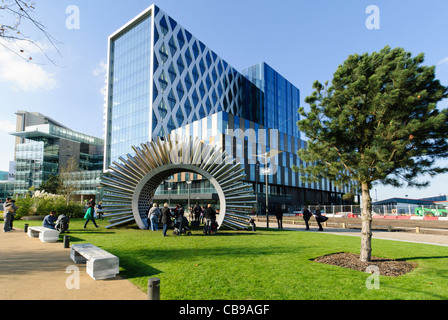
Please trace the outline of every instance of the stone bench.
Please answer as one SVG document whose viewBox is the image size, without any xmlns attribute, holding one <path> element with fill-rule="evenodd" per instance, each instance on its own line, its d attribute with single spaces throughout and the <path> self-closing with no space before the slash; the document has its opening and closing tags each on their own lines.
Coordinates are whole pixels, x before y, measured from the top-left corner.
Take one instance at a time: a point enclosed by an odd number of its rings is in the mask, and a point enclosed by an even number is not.
<svg viewBox="0 0 448 320">
<path fill-rule="evenodd" d="M 59 231 L 56 230 L 43 227 L 28 227 L 28 229 L 27 233 L 29 237 L 35 237 L 35 238 L 39 237 L 39 239 L 43 242 L 57 242 L 59 239 Z"/>
<path fill-rule="evenodd" d="M 91 244 L 75 244 L 71 246 L 70 257 L 75 263 L 86 263 L 86 272 L 95 280 L 101 280 L 110 278 L 114 278 L 119 272 L 119 258 L 102 249 L 95 246 Z"/>
</svg>

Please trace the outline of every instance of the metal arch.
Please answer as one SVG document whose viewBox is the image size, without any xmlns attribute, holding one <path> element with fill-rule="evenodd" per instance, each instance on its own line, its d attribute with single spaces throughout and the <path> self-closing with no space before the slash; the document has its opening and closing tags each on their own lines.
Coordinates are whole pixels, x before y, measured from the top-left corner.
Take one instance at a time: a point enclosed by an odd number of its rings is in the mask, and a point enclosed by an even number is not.
<svg viewBox="0 0 448 320">
<path fill-rule="evenodd" d="M 228 155 L 218 147 L 207 145 L 197 139 L 193 140 L 189 137 L 180 140 L 177 136 L 168 135 L 164 138 L 158 138 L 138 147 L 134 145 L 135 156 L 127 155 L 127 160 L 120 156 L 121 163 L 114 162 L 108 175 L 103 179 L 102 184 L 104 191 L 103 207 L 104 217 L 108 218 L 110 223 L 106 228 L 118 226 L 135 221 L 141 230 L 145 228 L 142 218 L 146 216 L 147 211 L 157 189 L 164 180 L 174 174 L 184 172 L 197 173 L 209 180 L 217 191 L 220 203 L 220 213 L 217 219 L 219 228 L 224 227 L 235 230 L 246 229 L 249 225 L 250 216 L 245 215 L 245 209 L 251 209 L 256 202 L 252 186 L 242 181 L 245 177 L 244 171 L 232 156 Z"/>
</svg>

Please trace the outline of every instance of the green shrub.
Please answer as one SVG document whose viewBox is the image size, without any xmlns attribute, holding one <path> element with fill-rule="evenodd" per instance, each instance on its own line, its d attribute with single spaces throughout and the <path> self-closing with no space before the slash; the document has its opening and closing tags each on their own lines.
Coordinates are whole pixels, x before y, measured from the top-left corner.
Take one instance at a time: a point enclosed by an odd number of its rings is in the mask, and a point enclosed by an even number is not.
<svg viewBox="0 0 448 320">
<path fill-rule="evenodd" d="M 36 197 L 26 197 L 24 198 L 20 197 L 16 199 L 16 204 L 19 208 L 15 218 L 19 219 L 25 216 L 36 215 L 44 216 L 48 215 L 52 211 L 56 211 L 57 215 L 64 214 L 70 216 L 74 218 L 78 218 L 83 217 L 83 208 L 84 206 L 77 203 L 71 202 L 67 204 L 65 199 L 63 196 L 49 195 L 40 195 Z"/>
<path fill-rule="evenodd" d="M 25 216 L 32 215 L 36 214 L 35 213 L 33 209 L 33 199 L 29 197 L 24 197 L 26 198 L 17 198 L 16 201 L 16 205 L 18 208 L 15 218 L 15 219 L 19 219 Z"/>
</svg>

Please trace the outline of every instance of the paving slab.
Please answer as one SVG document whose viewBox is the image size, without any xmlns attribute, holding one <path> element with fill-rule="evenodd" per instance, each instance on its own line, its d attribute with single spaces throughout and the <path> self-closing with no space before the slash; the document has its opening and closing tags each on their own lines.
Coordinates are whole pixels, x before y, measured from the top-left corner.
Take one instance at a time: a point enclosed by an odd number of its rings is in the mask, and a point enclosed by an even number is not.
<svg viewBox="0 0 448 320">
<path fill-rule="evenodd" d="M 0 241 L 0 300 L 134 300 L 146 300 L 148 295 L 127 280 L 119 276 L 106 280 L 93 280 L 86 272 L 86 264 L 75 264 L 70 258 L 70 249 L 64 247 L 63 242 L 49 243 L 43 243 L 37 238 L 29 238 L 23 231 L 16 228 L 13 232 L 4 233 L 1 224 Z M 79 288 L 76 288 L 78 284 L 75 280 L 75 273 L 79 269 Z"/>
<path fill-rule="evenodd" d="M 52 243 L 43 243 L 39 239 L 28 237 L 23 231 L 17 229 L 8 233 L 0 232 L 0 300 L 146 300 L 148 295 L 127 280 L 119 276 L 112 279 L 95 281 L 86 273 L 85 264 L 75 264 L 70 258 L 70 249 L 64 247 L 62 242 Z M 373 231 L 373 239 L 380 239 L 420 243 L 433 245 L 448 246 L 448 236 L 444 235 L 424 234 L 418 234 L 407 232 L 395 232 Z M 316 232 L 350 236 L 361 236 L 361 231 L 357 229 L 326 228 L 322 231 L 318 231 L 317 227 L 311 226 L 310 230 L 306 231 L 303 225 L 284 224 L 284 230 L 290 230 L 306 232 Z M 73 288 L 75 284 L 73 280 L 74 273 L 72 268 L 79 268 L 79 289 Z M 270 227 L 273 229 L 277 228 L 277 221 L 270 221 Z M 264 222 L 256 222 L 257 227 L 267 227 Z"/>
</svg>

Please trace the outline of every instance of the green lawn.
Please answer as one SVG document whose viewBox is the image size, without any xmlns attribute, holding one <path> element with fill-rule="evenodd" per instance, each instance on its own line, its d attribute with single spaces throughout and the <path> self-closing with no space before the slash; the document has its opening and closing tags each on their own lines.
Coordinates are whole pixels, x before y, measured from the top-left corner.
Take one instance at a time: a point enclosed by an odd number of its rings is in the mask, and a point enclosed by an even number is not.
<svg viewBox="0 0 448 320">
<path fill-rule="evenodd" d="M 135 227 L 107 230 L 107 221 L 99 221 L 100 228 L 96 230 L 90 222 L 86 230 L 82 229 L 84 220 L 72 220 L 70 224 L 71 243 L 90 242 L 120 257 L 120 275 L 128 279 L 146 292 L 148 278 L 156 277 L 161 279 L 161 300 L 198 300 L 229 299 L 242 300 L 250 299 L 263 300 L 308 300 L 325 299 L 350 300 L 379 299 L 383 300 L 402 299 L 406 300 L 439 299 L 448 299 L 448 247 L 381 240 L 373 240 L 373 255 L 386 258 L 402 259 L 417 263 L 418 267 L 406 275 L 395 278 L 380 276 L 380 289 L 368 290 L 365 283 L 370 274 L 339 267 L 316 263 L 312 259 L 323 255 L 340 252 L 348 252 L 359 253 L 360 241 L 359 237 L 340 236 L 320 233 L 270 230 L 245 231 L 241 232 L 220 231 L 218 235 L 206 236 L 195 230 L 191 236 L 173 236 L 171 230 L 168 237 L 162 237 L 162 231 L 155 232 L 139 230 Z M 20 229 L 25 222 L 16 220 L 15 227 Z M 39 225 L 39 222 L 27 222 L 31 225 Z"/>
</svg>

